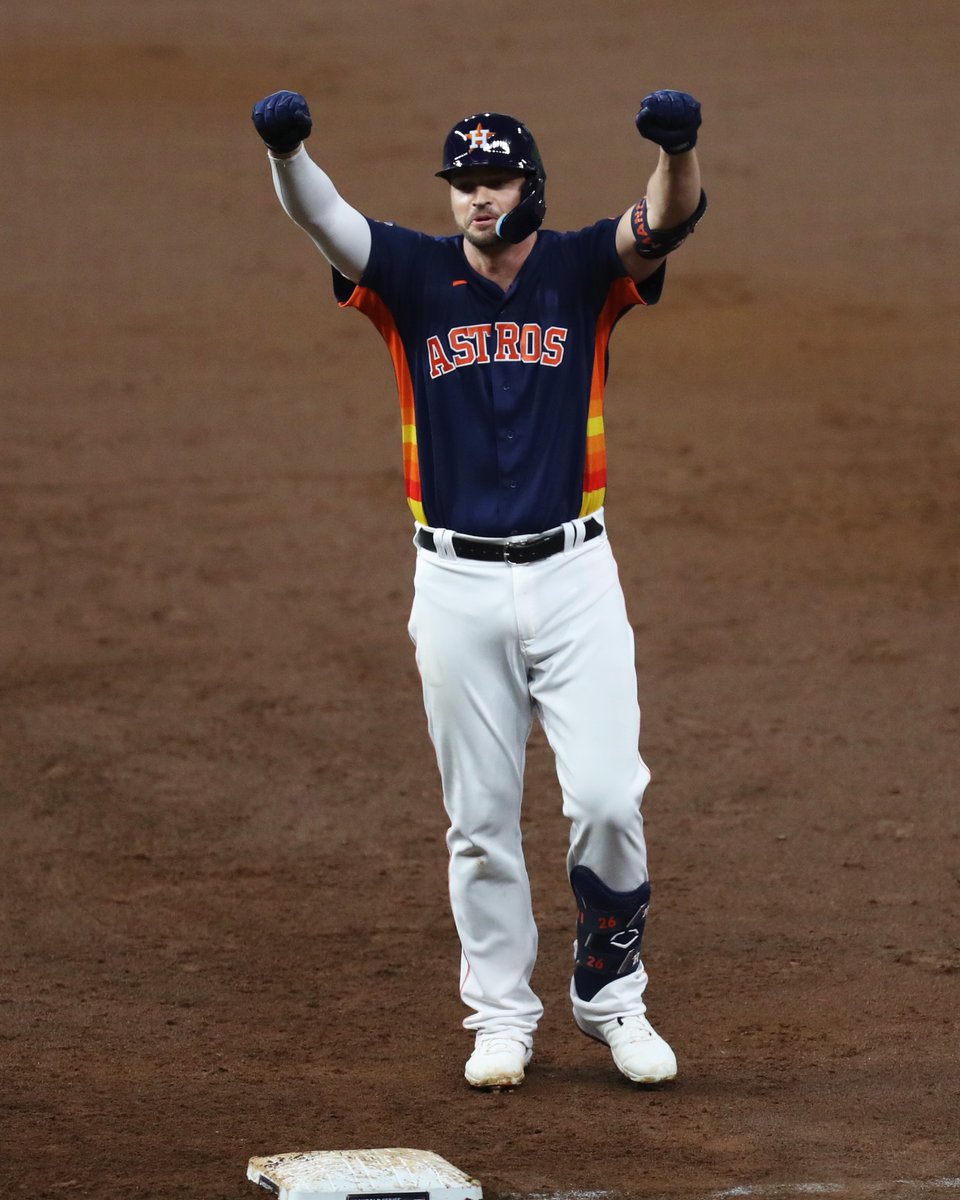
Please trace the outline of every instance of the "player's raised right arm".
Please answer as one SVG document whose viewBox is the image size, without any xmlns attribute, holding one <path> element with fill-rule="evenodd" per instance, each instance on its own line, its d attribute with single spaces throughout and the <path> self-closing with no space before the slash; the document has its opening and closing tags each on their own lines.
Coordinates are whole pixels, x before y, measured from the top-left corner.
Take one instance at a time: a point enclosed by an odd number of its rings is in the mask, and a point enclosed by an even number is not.
<svg viewBox="0 0 960 1200">
<path fill-rule="evenodd" d="M 305 98 L 297 92 L 279 91 L 258 102 L 253 108 L 252 121 L 268 149 L 276 192 L 285 211 L 302 228 L 307 232 L 330 263 L 342 274 L 354 282 L 359 281 L 368 263 L 371 246 L 370 228 L 365 217 L 342 198 L 327 175 L 307 154 L 303 141 L 312 131 L 312 120 Z"/>
</svg>

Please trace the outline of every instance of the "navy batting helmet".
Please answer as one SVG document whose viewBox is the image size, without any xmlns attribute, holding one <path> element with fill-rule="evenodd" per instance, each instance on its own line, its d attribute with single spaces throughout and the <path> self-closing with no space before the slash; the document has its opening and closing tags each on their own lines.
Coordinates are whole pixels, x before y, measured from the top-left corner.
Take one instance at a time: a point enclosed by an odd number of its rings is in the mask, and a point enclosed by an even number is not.
<svg viewBox="0 0 960 1200">
<path fill-rule="evenodd" d="M 443 168 L 435 174 L 448 180 L 455 172 L 476 166 L 492 166 L 513 168 L 531 175 L 543 174 L 543 168 L 536 142 L 527 127 L 516 118 L 503 114 L 487 112 L 466 117 L 453 126 L 444 143 Z"/>
<path fill-rule="evenodd" d="M 546 175 L 535 140 L 527 127 L 516 118 L 503 114 L 487 112 L 466 117 L 452 128 L 444 143 L 443 168 L 435 174 L 448 181 L 459 172 L 472 167 L 498 167 L 519 170 L 527 176 L 518 205 L 498 220 L 495 232 L 503 240 L 518 244 L 541 226 L 546 211 L 545 194 Z"/>
</svg>

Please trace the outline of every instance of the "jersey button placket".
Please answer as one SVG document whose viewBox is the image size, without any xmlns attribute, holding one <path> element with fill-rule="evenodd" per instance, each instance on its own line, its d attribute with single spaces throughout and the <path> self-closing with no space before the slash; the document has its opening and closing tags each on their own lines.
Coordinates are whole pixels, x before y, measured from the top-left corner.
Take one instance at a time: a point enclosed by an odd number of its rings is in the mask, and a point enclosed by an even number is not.
<svg viewBox="0 0 960 1200">
<path fill-rule="evenodd" d="M 503 349 L 503 356 L 499 362 L 495 359 L 492 365 L 492 388 L 493 414 L 495 425 L 495 441 L 499 472 L 500 486 L 510 499 L 506 501 L 509 510 L 514 503 L 522 472 L 517 469 L 521 465 L 517 435 L 518 406 L 523 394 L 523 379 L 516 373 L 523 369 L 515 358 L 509 358 L 511 353 L 508 342 Z M 502 320 L 507 316 L 512 292 L 507 294 L 494 321 Z M 500 351 L 499 341 L 495 353 Z"/>
<path fill-rule="evenodd" d="M 515 412 L 516 392 L 510 380 L 505 377 L 508 366 L 497 366 L 495 368 L 495 379 L 493 391 L 497 449 L 501 486 L 508 492 L 514 492 L 518 486 L 518 480 L 514 472 L 516 464 L 516 432 L 513 422 Z M 506 464 L 511 462 L 513 469 Z"/>
</svg>

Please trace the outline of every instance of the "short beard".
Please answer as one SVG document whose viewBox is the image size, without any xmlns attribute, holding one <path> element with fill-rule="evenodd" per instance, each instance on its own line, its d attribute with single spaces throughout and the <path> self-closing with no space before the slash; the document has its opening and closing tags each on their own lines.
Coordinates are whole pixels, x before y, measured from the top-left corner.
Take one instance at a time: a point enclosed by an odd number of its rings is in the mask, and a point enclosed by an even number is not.
<svg viewBox="0 0 960 1200">
<path fill-rule="evenodd" d="M 486 230 L 476 231 L 469 227 L 463 231 L 463 235 L 466 241 L 477 248 L 488 250 L 503 243 L 496 231 L 497 227 L 493 226 Z"/>
</svg>

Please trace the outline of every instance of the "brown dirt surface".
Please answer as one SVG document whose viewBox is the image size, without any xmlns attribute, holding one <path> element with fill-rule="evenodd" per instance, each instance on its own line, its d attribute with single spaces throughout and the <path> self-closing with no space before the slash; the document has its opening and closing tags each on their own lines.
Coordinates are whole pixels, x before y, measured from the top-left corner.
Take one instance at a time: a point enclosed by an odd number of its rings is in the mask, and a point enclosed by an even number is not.
<svg viewBox="0 0 960 1200">
<path fill-rule="evenodd" d="M 958 1195 L 960 884 L 958 617 L 957 69 L 960 11 L 953 0 L 736 0 L 649 6 L 349 0 L 31 2 L 0 16 L 3 141 L 0 600 L 0 801 L 2 805 L 0 1054 L 4 1196 L 242 1198 L 261 1194 L 244 1179 L 248 1157 L 285 1151 L 411 1146 L 434 1150 L 479 1178 L 490 1198 L 589 1192 L 643 1200 L 803 1194 L 898 1198 Z M 460 1076 L 469 1045 L 456 992 L 458 949 L 446 902 L 444 822 L 406 626 L 413 563 L 390 362 L 371 327 L 333 304 L 326 265 L 279 209 L 248 110 L 279 86 L 305 91 L 317 118 L 312 150 L 351 201 L 371 215 L 438 232 L 449 229 L 443 186 L 432 178 L 445 130 L 466 111 L 514 110 L 535 129 L 550 171 L 548 223 L 566 229 L 621 211 L 638 196 L 654 158 L 631 125 L 639 97 L 655 86 L 685 87 L 703 100 L 702 160 L 711 211 L 671 266 L 663 304 L 625 320 L 614 339 L 607 411 L 612 475 L 607 514 L 638 639 L 655 906 L 646 941 L 652 1018 L 679 1051 L 681 1079 L 660 1092 L 634 1090 L 572 1025 L 565 997 L 572 927 L 557 784 L 542 738 L 532 743 L 525 831 L 543 947 L 536 981 L 548 1007 L 526 1085 L 514 1094 L 472 1094 Z"/>
</svg>

